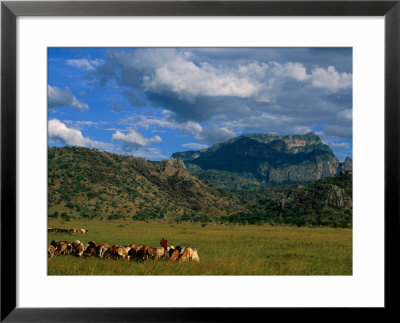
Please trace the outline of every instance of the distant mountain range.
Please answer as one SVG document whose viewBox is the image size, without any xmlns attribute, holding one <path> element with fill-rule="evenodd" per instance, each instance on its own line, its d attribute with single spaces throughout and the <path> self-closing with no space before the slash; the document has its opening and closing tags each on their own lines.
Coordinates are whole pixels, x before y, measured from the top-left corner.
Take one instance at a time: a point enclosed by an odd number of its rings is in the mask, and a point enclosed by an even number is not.
<svg viewBox="0 0 400 323">
<path fill-rule="evenodd" d="M 48 215 L 56 217 L 61 216 L 67 220 L 71 216 L 89 218 L 106 218 L 110 220 L 126 217 L 142 220 L 153 219 L 164 219 L 176 221 L 202 221 L 253 223 L 265 222 L 304 225 L 319 225 L 350 226 L 352 221 L 352 161 L 349 157 L 341 164 L 328 146 L 322 143 L 320 137 L 313 133 L 303 135 L 282 136 L 258 134 L 245 134 L 203 150 L 174 153 L 172 159 L 154 163 L 141 158 L 120 155 L 79 147 L 48 147 Z"/>
<path fill-rule="evenodd" d="M 216 174 L 214 170 L 232 173 L 243 182 L 256 184 L 261 183 L 298 183 L 314 181 L 323 178 L 336 175 L 342 170 L 352 170 L 352 161 L 348 156 L 344 163 L 340 163 L 328 145 L 324 144 L 319 136 L 312 132 L 303 135 L 290 135 L 244 134 L 208 148 L 197 151 L 176 152 L 171 157 L 185 161 L 187 169 L 201 178 L 212 181 Z M 214 183 L 226 184 L 219 179 Z M 224 176 L 229 181 L 229 177 Z M 233 185 L 225 185 L 230 187 Z"/>
</svg>

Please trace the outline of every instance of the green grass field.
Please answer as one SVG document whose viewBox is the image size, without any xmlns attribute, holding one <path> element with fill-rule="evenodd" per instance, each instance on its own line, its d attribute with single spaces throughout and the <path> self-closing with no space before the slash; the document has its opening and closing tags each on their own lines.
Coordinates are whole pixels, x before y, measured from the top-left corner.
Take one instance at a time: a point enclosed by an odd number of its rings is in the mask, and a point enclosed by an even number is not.
<svg viewBox="0 0 400 323">
<path fill-rule="evenodd" d="M 172 224 L 157 222 L 124 221 L 74 220 L 66 222 L 55 219 L 49 219 L 48 227 L 75 228 L 84 228 L 89 230 L 89 234 L 55 233 L 48 233 L 48 244 L 53 240 L 67 240 L 72 242 L 77 239 L 85 243 L 91 240 L 110 244 L 129 245 L 133 243 L 158 247 L 161 237 L 168 239 L 168 245 L 190 246 L 198 249 L 200 262 L 169 263 L 161 260 L 157 261 L 148 260 L 142 263 L 124 260 L 105 260 L 97 258 L 81 259 L 71 255 L 54 257 L 48 260 L 48 275 L 55 275 L 352 275 L 352 230 L 321 227 L 315 228 L 286 226 L 254 225 L 223 225 L 207 224 L 204 228 L 201 224 L 189 223 Z"/>
</svg>

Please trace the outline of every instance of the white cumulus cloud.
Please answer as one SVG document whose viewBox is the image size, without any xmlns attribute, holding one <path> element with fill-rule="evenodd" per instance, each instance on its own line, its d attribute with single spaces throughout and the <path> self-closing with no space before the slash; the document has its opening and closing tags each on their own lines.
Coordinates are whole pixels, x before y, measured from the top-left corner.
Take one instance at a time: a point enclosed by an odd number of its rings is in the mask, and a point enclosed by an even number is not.
<svg viewBox="0 0 400 323">
<path fill-rule="evenodd" d="M 289 58 L 280 57 L 281 50 L 276 50 L 269 56 L 269 50 L 247 49 L 245 53 L 232 49 L 212 49 L 202 50 L 186 48 L 138 48 L 134 50 L 110 50 L 106 55 L 107 59 L 104 65 L 90 75 L 102 85 L 110 83 L 124 89 L 124 95 L 132 106 L 139 106 L 137 93 L 142 93 L 140 107 L 150 106 L 155 109 L 161 109 L 162 117 L 149 117 L 150 114 L 140 116 L 136 115 L 126 124 L 136 129 L 150 129 L 156 133 L 163 128 L 177 130 L 192 137 L 189 141 L 210 144 L 228 139 L 245 131 L 271 133 L 304 133 L 316 128 L 322 128 L 327 135 L 345 139 L 351 138 L 352 103 L 351 99 L 352 77 L 348 51 L 345 57 L 347 63 L 343 65 L 337 52 L 332 58 L 328 49 L 326 58 L 321 55 L 322 50 L 316 50 L 312 59 L 308 56 L 312 49 L 303 49 L 296 52 L 300 55 L 289 54 Z M 123 135 L 128 136 L 128 131 L 121 131 Z"/>
<path fill-rule="evenodd" d="M 176 56 L 163 65 L 155 69 L 152 75 L 144 75 L 144 90 L 156 92 L 170 91 L 178 95 L 179 98 L 189 100 L 189 101 L 198 96 L 230 96 L 242 98 L 255 97 L 261 100 L 268 100 L 267 96 L 263 95 L 264 86 L 255 78 L 250 77 L 254 73 L 258 73 L 263 74 L 263 70 L 267 68 L 266 64 L 259 66 L 244 66 L 241 71 L 242 75 L 235 69 L 233 70 L 215 67 L 207 63 L 203 63 L 199 66 L 181 56 Z M 248 74 L 244 74 L 246 69 Z"/>
<path fill-rule="evenodd" d="M 308 74 L 306 68 L 301 62 L 289 62 L 282 64 L 275 61 L 261 62 L 255 60 L 241 63 L 235 66 L 218 65 L 203 61 L 193 62 L 190 52 L 171 49 L 141 49 L 131 53 L 116 53 L 112 56 L 124 73 L 123 80 L 129 85 L 131 81 L 129 74 L 133 75 L 132 71 L 140 71 L 142 75 L 142 85 L 144 90 L 155 93 L 162 93 L 167 92 L 174 93 L 179 99 L 191 102 L 198 96 L 215 97 L 220 96 L 227 97 L 250 98 L 258 102 L 269 102 L 275 90 L 274 86 L 287 79 L 291 79 L 301 82 L 309 82 L 315 87 L 328 89 L 334 91 L 351 87 L 352 83 L 352 75 L 348 73 L 338 73 L 333 65 L 326 69 L 319 67 L 315 68 Z"/>
<path fill-rule="evenodd" d="M 294 63 L 291 62 L 284 64 L 284 72 L 286 75 L 287 76 L 299 81 L 303 81 L 307 79 L 308 77 L 306 70 L 306 69 L 303 65 L 299 63 Z"/>
<path fill-rule="evenodd" d="M 316 68 L 312 70 L 311 77 L 310 75 L 312 85 L 316 87 L 323 88 L 330 90 L 334 92 L 339 91 L 337 90 L 349 88 L 352 86 L 352 75 L 348 73 L 340 73 L 336 71 L 335 67 L 330 66 L 326 69 L 320 68 Z"/>
<path fill-rule="evenodd" d="M 107 150 L 111 151 L 114 149 L 113 145 L 98 141 L 91 140 L 87 137 L 83 136 L 81 131 L 73 128 L 68 128 L 64 123 L 57 119 L 53 119 L 48 121 L 48 133 L 49 141 L 63 143 L 61 144 L 72 146 L 80 146 L 90 148 L 95 148 Z"/>
<path fill-rule="evenodd" d="M 128 123 L 141 128 L 147 129 L 152 126 L 170 129 L 176 129 L 182 131 L 183 133 L 190 134 L 197 136 L 202 132 L 203 128 L 199 123 L 193 121 L 177 122 L 171 121 L 164 119 L 151 118 L 143 116 L 135 116 L 137 117 L 132 117 L 125 120 L 124 123 Z"/>
<path fill-rule="evenodd" d="M 112 139 L 118 141 L 122 143 L 125 150 L 137 150 L 138 148 L 150 145 L 154 143 L 158 143 L 162 142 L 162 138 L 161 137 L 157 135 L 151 138 L 146 138 L 141 134 L 134 129 L 129 129 L 127 133 L 124 133 L 120 131 L 116 131 L 112 136 Z"/>
<path fill-rule="evenodd" d="M 164 119 L 149 118 L 145 116 L 138 116 L 125 119 L 122 123 L 126 123 L 136 127 L 147 129 L 152 126 L 159 128 L 175 129 L 180 131 L 184 134 L 191 134 L 195 140 L 203 141 L 210 144 L 214 144 L 218 142 L 224 141 L 233 137 L 236 136 L 235 132 L 225 127 L 220 127 L 215 124 L 203 126 L 196 122 L 192 121 L 183 121 L 185 122 L 172 121 Z M 113 139 L 127 142 L 130 141 L 142 146 L 146 145 L 147 139 L 132 129 L 133 132 L 126 135 L 118 131 L 117 133 L 113 135 Z"/>
</svg>

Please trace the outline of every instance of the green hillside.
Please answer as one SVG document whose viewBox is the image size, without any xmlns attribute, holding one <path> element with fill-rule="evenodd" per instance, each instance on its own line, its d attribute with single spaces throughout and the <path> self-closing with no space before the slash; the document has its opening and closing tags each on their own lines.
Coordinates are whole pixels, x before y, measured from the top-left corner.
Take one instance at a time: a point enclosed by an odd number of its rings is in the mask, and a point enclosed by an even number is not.
<svg viewBox="0 0 400 323">
<path fill-rule="evenodd" d="M 260 183 L 250 174 L 246 175 L 216 170 L 192 170 L 193 174 L 188 172 L 183 161 L 173 158 L 159 162 L 153 162 L 140 158 L 113 154 L 92 149 L 77 147 L 50 147 L 48 151 L 48 211 L 50 217 L 77 218 L 92 218 L 115 219 L 127 217 L 139 220 L 160 219 L 174 221 L 197 221 L 204 222 L 254 224 L 259 223 L 305 225 L 315 225 L 352 227 L 352 172 L 342 170 L 338 176 L 324 178 L 310 183 L 301 184 L 269 185 Z"/>
<path fill-rule="evenodd" d="M 186 171 L 185 165 L 180 161 L 172 158 L 168 161 L 156 162 L 151 162 L 141 158 L 113 154 L 92 149 L 77 147 L 49 147 L 48 152 L 48 207 L 50 216 L 104 217 L 109 218 L 132 217 L 139 219 L 157 218 L 174 219 L 187 218 L 192 220 L 209 219 L 233 213 L 245 209 L 229 196 L 224 196 L 216 187 L 207 185 Z"/>
<path fill-rule="evenodd" d="M 312 183 L 303 185 L 297 184 L 285 185 L 261 188 L 257 190 L 244 190 L 240 193 L 242 205 L 251 211 L 249 214 L 241 213 L 234 219 L 230 218 L 225 220 L 246 223 L 268 222 L 272 224 L 279 224 L 283 223 L 301 226 L 307 225 L 343 227 L 352 227 L 352 172 L 343 170 L 338 176 L 325 178 Z"/>
</svg>

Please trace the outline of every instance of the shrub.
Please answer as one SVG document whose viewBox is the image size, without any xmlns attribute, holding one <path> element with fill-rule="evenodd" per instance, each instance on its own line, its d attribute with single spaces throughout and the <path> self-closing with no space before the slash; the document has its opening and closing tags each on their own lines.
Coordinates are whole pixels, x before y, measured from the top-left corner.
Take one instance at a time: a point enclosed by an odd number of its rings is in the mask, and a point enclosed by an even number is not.
<svg viewBox="0 0 400 323">
<path fill-rule="evenodd" d="M 66 212 L 63 212 L 61 215 L 62 219 L 65 221 L 70 221 L 70 217 L 71 218 L 69 215 L 68 216 Z"/>
</svg>

